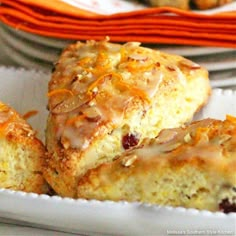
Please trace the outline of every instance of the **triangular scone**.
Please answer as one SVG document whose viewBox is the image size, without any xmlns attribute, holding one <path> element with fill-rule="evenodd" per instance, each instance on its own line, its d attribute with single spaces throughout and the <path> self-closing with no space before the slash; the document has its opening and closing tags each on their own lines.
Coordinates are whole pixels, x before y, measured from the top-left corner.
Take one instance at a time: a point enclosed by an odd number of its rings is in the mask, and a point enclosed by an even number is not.
<svg viewBox="0 0 236 236">
<path fill-rule="evenodd" d="M 78 192 L 78 197 L 89 199 L 138 201 L 163 205 L 180 206 L 191 208 L 205 209 L 213 211 L 236 212 L 236 118 L 229 117 L 224 121 L 209 119 L 203 120 L 192 124 L 184 128 L 168 129 L 162 131 L 156 139 L 146 140 L 139 148 L 135 148 L 127 151 L 117 159 L 110 163 L 103 164 L 95 169 L 88 171 L 79 183 Z"/>
<path fill-rule="evenodd" d="M 48 165 L 44 173 L 47 180 L 59 195 L 75 198 L 78 180 L 88 169 L 93 168 L 100 164 L 111 160 L 118 154 L 141 142 L 146 137 L 155 137 L 162 128 L 176 127 L 192 119 L 194 113 L 204 105 L 210 95 L 210 86 L 207 71 L 196 64 L 180 56 L 172 55 L 148 48 L 140 47 L 140 43 L 130 42 L 123 45 L 110 43 L 106 41 L 89 41 L 85 43 L 79 42 L 69 46 L 62 54 L 57 64 L 49 85 L 49 114 L 46 137 L 46 143 L 49 155 L 48 160 Z"/>
<path fill-rule="evenodd" d="M 35 133 L 30 125 L 14 110 L 10 107 L 0 102 L 0 187 L 13 190 L 20 190 L 25 192 L 44 193 L 48 192 L 48 187 L 42 173 L 43 166 L 45 159 L 46 151 L 44 146 L 41 141 L 37 140 Z"/>
<path fill-rule="evenodd" d="M 232 0 L 192 0 L 193 5 L 197 7 L 198 9 L 203 10 L 219 7 L 232 2 Z"/>
</svg>

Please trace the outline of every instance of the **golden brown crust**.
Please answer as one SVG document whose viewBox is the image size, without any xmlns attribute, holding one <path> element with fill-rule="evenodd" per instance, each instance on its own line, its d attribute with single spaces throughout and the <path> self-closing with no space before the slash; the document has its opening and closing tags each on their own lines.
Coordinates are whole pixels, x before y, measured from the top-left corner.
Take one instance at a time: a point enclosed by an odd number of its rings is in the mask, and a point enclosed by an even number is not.
<svg viewBox="0 0 236 236">
<path fill-rule="evenodd" d="M 193 2 L 196 6 L 198 9 L 203 10 L 204 10 L 217 7 L 224 5 L 228 3 L 232 2 L 232 0 L 193 0 Z"/>
<path fill-rule="evenodd" d="M 189 10 L 189 0 L 173 0 L 175 1 L 171 0 L 146 0 L 146 2 L 152 6 L 157 7 L 162 7 L 164 6 L 173 7 L 185 10 Z"/>
<path fill-rule="evenodd" d="M 146 0 L 147 3 L 154 7 L 165 7 L 163 6 L 173 7 L 185 10 L 189 10 L 190 9 L 190 5 L 193 4 L 196 8 L 201 10 L 205 10 L 221 6 L 226 4 L 232 2 L 232 0 L 190 0 L 167 0 Z"/>
<path fill-rule="evenodd" d="M 44 146 L 41 141 L 37 140 L 35 133 L 30 125 L 26 123 L 24 119 L 20 117 L 18 113 L 8 106 L 0 102 L 0 143 L 1 147 L 0 154 L 0 187 L 15 190 L 19 190 L 27 192 L 46 193 L 48 189 L 45 179 L 43 178 L 42 171 L 43 166 L 45 157 L 45 150 Z"/>
<path fill-rule="evenodd" d="M 148 139 L 139 147 L 124 153 L 115 161 L 101 165 L 95 169 L 88 171 L 78 184 L 78 197 L 87 199 L 139 201 L 164 205 L 181 206 L 189 208 L 207 209 L 213 211 L 220 210 L 222 202 L 226 201 L 230 202 L 235 212 L 236 196 L 236 190 L 235 192 L 236 180 L 235 176 L 236 170 L 236 118 L 228 116 L 225 121 L 209 119 L 195 122 L 183 128 L 163 130 L 156 139 Z"/>
<path fill-rule="evenodd" d="M 45 171 L 45 176 L 56 192 L 63 196 L 76 197 L 77 180 L 89 169 L 109 160 L 126 149 L 139 143 L 146 137 L 155 137 L 162 128 L 171 127 L 176 127 L 191 119 L 193 115 L 207 100 L 211 91 L 207 71 L 196 64 L 182 57 L 165 53 L 147 48 L 141 47 L 139 43 L 131 42 L 122 45 L 109 43 L 105 40 L 100 42 L 90 41 L 83 43 L 79 42 L 68 47 L 62 54 L 57 64 L 56 69 L 49 84 L 49 115 L 46 136 L 47 147 L 49 154 Z"/>
</svg>

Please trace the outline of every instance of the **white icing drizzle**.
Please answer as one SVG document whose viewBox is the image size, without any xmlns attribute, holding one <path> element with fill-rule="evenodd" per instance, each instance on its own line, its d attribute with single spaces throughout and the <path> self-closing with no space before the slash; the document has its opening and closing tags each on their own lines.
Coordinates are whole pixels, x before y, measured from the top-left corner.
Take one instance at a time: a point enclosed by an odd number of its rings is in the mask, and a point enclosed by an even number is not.
<svg viewBox="0 0 236 236">
<path fill-rule="evenodd" d="M 159 57 L 159 61 L 155 61 L 160 52 L 139 47 L 140 43 L 130 42 L 123 45 L 116 44 L 112 44 L 106 41 L 99 42 L 89 41 L 86 44 L 78 43 L 69 47 L 62 55 L 58 63 L 49 86 L 51 91 L 63 88 L 73 93 L 66 96 L 59 94 L 49 98 L 50 111 L 55 118 L 57 137 L 65 148 L 86 148 L 92 138 L 105 130 L 101 126 L 111 126 L 115 127 L 121 124 L 126 109 L 133 101 L 138 100 L 142 101 L 146 110 L 151 103 L 152 98 L 157 94 L 160 85 L 164 79 L 164 75 L 171 78 L 169 84 L 173 79 L 173 71 L 169 71 L 165 68 L 168 65 L 175 70 L 174 76 L 182 81 L 182 86 L 185 86 L 185 77 L 183 73 L 177 66 L 177 62 L 173 61 L 169 62 L 165 57 Z M 88 116 L 90 108 L 90 116 L 93 111 L 97 113 L 96 119 Z M 91 106 L 94 108 L 92 112 Z"/>
<path fill-rule="evenodd" d="M 135 155 L 139 158 L 155 158 L 160 161 L 169 161 L 164 156 L 167 155 L 171 158 L 186 160 L 192 157 L 198 157 L 210 161 L 222 160 L 224 158 L 223 151 L 223 145 L 227 144 L 227 142 L 231 140 L 232 143 L 235 143 L 235 137 L 231 136 L 229 130 L 232 128 L 228 125 L 228 130 L 225 129 L 225 123 L 218 121 L 215 123 L 217 121 L 210 119 L 206 119 L 199 122 L 192 124 L 186 128 L 182 128 L 166 129 L 162 131 L 156 139 L 147 140 L 139 147 L 127 152 L 127 155 Z M 178 148 L 182 148 L 180 152 L 175 152 Z M 236 149 L 232 149 L 232 151 L 236 153 Z M 218 135 L 212 135 L 217 132 L 218 132 Z M 236 130 L 236 126 L 233 127 L 233 129 Z"/>
</svg>

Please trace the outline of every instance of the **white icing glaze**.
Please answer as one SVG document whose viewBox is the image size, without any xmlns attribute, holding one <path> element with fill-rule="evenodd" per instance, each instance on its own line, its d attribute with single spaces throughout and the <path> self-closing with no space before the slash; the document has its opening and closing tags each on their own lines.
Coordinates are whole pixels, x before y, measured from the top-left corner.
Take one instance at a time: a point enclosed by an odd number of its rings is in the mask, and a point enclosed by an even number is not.
<svg viewBox="0 0 236 236">
<path fill-rule="evenodd" d="M 144 104 L 146 110 L 150 106 L 152 98 L 158 93 L 159 86 L 163 81 L 164 75 L 170 78 L 169 84 L 175 77 L 181 81 L 182 86 L 185 86 L 185 76 L 182 71 L 178 68 L 178 63 L 174 60 L 169 62 L 165 56 L 160 56 L 160 61 L 155 61 L 160 52 L 149 49 L 139 47 L 140 43 L 130 42 L 123 45 L 109 43 L 106 41 L 100 42 L 90 41 L 85 44 L 81 43 L 72 46 L 74 50 L 65 51 L 58 63 L 50 84 L 51 91 L 63 88 L 73 93 L 64 97 L 60 94 L 50 97 L 49 104 L 51 105 L 50 110 L 54 116 L 62 116 L 64 117 L 56 120 L 57 138 L 62 141 L 64 147 L 69 145 L 73 148 L 83 148 L 88 146 L 88 143 L 95 134 L 99 134 L 99 127 L 103 130 L 102 126 L 108 125 L 115 127 L 121 124 L 126 109 L 135 101 L 140 100 Z M 98 115 L 94 120 L 85 111 L 91 109 L 91 104 Z M 80 124 L 78 126 L 77 116 Z M 168 66 L 174 69 L 167 69 Z"/>
</svg>

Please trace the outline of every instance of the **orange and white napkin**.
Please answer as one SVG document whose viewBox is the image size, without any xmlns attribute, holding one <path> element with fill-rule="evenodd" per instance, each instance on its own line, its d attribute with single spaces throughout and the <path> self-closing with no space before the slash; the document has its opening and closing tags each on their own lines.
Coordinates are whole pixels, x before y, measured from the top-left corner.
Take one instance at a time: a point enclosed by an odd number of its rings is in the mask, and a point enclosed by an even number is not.
<svg viewBox="0 0 236 236">
<path fill-rule="evenodd" d="M 208 11 L 185 11 L 169 7 L 149 8 L 143 5 L 123 0 L 36 0 L 0 0 L 0 20 L 4 23 L 15 28 L 36 34 L 55 38 L 81 40 L 93 39 L 97 40 L 104 39 L 105 36 L 109 36 L 111 41 L 121 42 L 132 41 L 136 41 L 153 44 L 158 43 L 173 44 L 223 47 L 236 48 L 236 1 L 223 7 Z"/>
</svg>

